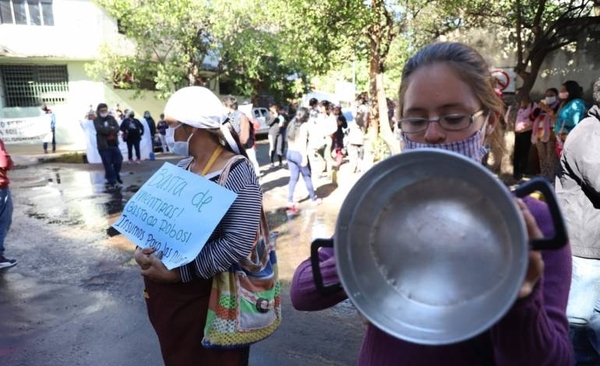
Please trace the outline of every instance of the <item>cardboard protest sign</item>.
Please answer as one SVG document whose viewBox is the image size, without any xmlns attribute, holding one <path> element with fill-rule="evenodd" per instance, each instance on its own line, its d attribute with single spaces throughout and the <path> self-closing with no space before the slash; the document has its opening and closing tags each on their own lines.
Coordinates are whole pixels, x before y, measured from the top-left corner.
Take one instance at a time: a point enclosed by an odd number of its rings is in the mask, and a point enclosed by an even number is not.
<svg viewBox="0 0 600 366">
<path fill-rule="evenodd" d="M 151 247 L 163 253 L 162 261 L 169 270 L 186 264 L 195 259 L 220 221 L 236 198 L 236 194 L 205 178 L 166 162 L 139 190 L 126 204 L 120 217 L 112 226 L 141 248 Z"/>
</svg>

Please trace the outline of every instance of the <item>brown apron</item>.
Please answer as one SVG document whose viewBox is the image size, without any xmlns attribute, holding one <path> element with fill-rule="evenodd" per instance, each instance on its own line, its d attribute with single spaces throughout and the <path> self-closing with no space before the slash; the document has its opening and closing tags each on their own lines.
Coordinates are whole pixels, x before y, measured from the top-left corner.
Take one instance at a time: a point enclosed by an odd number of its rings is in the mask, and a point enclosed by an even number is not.
<svg viewBox="0 0 600 366">
<path fill-rule="evenodd" d="M 221 350 L 204 348 L 201 343 L 203 337 L 212 283 L 212 280 L 196 280 L 190 283 L 160 283 L 144 278 L 145 286 L 144 294 L 149 318 L 159 338 L 162 356 L 166 366 L 247 366 L 249 356 L 249 346 L 241 348 L 228 350 Z"/>
</svg>

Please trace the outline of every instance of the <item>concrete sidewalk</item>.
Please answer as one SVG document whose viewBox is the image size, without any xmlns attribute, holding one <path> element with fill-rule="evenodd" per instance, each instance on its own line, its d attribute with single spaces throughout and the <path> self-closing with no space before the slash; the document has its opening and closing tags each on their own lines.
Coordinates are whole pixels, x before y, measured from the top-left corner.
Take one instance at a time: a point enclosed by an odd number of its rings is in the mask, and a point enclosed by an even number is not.
<svg viewBox="0 0 600 366">
<path fill-rule="evenodd" d="M 76 153 L 85 154 L 85 150 L 73 148 L 69 146 L 57 146 L 57 151 L 53 153 L 44 153 L 43 148 L 41 144 L 5 144 L 6 149 L 11 156 L 16 166 L 26 166 L 40 163 L 48 159 L 56 158 L 62 155 Z"/>
</svg>

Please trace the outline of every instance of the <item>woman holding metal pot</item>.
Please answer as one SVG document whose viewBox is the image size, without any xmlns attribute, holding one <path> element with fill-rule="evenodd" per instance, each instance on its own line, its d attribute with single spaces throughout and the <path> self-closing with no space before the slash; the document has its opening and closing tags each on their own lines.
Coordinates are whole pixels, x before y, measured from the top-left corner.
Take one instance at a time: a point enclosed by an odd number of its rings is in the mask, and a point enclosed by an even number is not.
<svg viewBox="0 0 600 366">
<path fill-rule="evenodd" d="M 537 251 L 523 251 L 523 282 L 515 284 L 516 301 L 508 304 L 506 313 L 482 333 L 454 343 L 416 343 L 394 337 L 372 324 L 368 324 L 358 360 L 358 365 L 495 365 L 499 366 L 530 365 L 572 365 L 573 353 L 568 334 L 568 323 L 565 315 L 571 276 L 570 246 L 564 245 L 561 249 Z M 424 47 L 405 64 L 399 95 L 400 126 L 406 150 L 429 148 L 449 150 L 480 162 L 486 153 L 485 143 L 490 143 L 495 157 L 500 155 L 503 137 L 498 123 L 503 111 L 502 101 L 495 93 L 488 65 L 476 51 L 460 43 L 437 43 Z M 319 310 L 331 307 L 349 297 L 341 287 L 327 296 L 318 291 L 314 281 L 321 276 L 323 283 L 339 283 L 339 264 L 346 259 L 336 258 L 331 248 L 322 248 L 318 253 L 318 269 L 315 273 L 308 259 L 296 269 L 291 288 L 292 305 L 299 310 Z M 517 200 L 519 210 L 513 212 L 522 215 L 529 241 L 551 236 L 555 230 L 547 205 L 533 198 L 526 198 Z M 420 230 L 433 230 L 439 222 L 423 222 Z M 420 274 L 424 277 L 434 269 L 428 267 Z M 391 305 L 379 300 L 380 308 Z M 393 314 L 389 314 L 389 322 L 393 322 Z M 468 318 L 474 314 L 462 314 Z"/>
</svg>

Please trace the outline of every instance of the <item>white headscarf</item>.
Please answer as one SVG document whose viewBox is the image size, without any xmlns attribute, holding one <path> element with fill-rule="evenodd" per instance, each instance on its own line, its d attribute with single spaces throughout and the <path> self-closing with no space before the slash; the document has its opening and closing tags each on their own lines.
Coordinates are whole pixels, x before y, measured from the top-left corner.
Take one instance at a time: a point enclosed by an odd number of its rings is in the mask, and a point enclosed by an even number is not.
<svg viewBox="0 0 600 366">
<path fill-rule="evenodd" d="M 211 91 L 205 87 L 195 86 L 190 86 L 178 90 L 170 97 L 166 104 L 164 111 L 165 118 L 169 117 L 184 124 L 201 129 L 211 129 L 220 128 L 227 142 L 235 153 L 239 154 L 240 150 L 231 133 L 230 127 L 229 123 L 223 124 L 227 118 L 227 113 L 218 97 Z"/>
</svg>

